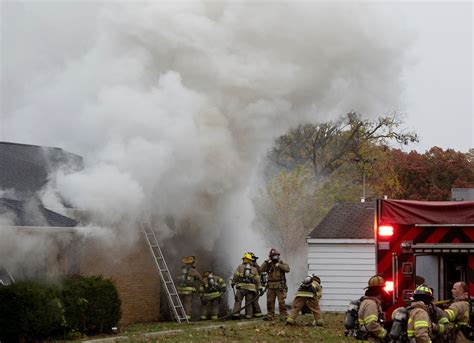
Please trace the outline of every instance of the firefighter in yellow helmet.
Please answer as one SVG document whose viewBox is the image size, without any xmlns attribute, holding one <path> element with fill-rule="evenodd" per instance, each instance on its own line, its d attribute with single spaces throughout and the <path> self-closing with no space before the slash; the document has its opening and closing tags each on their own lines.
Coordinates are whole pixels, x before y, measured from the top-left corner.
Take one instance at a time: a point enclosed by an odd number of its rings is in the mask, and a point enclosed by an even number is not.
<svg viewBox="0 0 474 343">
<path fill-rule="evenodd" d="M 286 306 L 285 302 L 287 295 L 286 273 L 290 272 L 290 268 L 289 265 L 280 259 L 280 254 L 276 249 L 272 248 L 269 253 L 269 259 L 264 262 L 261 267 L 261 271 L 268 273 L 267 292 L 267 309 L 268 313 L 264 320 L 274 320 L 275 314 L 275 300 L 278 299 L 279 311 L 281 320 L 286 320 L 287 314 Z"/>
<path fill-rule="evenodd" d="M 208 320 L 208 313 L 209 311 L 212 320 L 218 320 L 218 311 L 222 296 L 226 290 L 226 284 L 223 278 L 215 275 L 213 271 L 207 271 L 203 273 L 203 281 L 199 287 L 199 293 L 201 300 L 201 320 Z"/>
<path fill-rule="evenodd" d="M 451 290 L 454 301 L 445 312 L 447 315 L 449 322 L 450 333 L 449 334 L 452 342 L 459 343 L 469 342 L 469 341 L 464 332 L 468 328 L 469 324 L 469 316 L 470 306 L 468 300 L 468 288 L 466 282 L 456 282 Z"/>
<path fill-rule="evenodd" d="M 413 340 L 417 343 L 431 343 L 432 331 L 431 333 L 432 324 L 429 313 L 429 305 L 432 300 L 432 291 L 426 284 L 421 284 L 414 290 L 413 301 L 410 306 L 409 311 L 407 327 L 407 337 L 411 340 Z"/>
<path fill-rule="evenodd" d="M 383 277 L 378 275 L 375 275 L 370 278 L 368 282 L 368 286 L 366 290 L 365 295 L 361 300 L 360 306 L 358 311 L 359 331 L 360 331 L 357 336 L 359 342 L 382 342 L 388 333 L 384 328 L 382 323 L 384 318 L 384 314 L 381 307 L 381 300 L 383 289 L 385 285 L 385 281 Z"/>
<path fill-rule="evenodd" d="M 240 319 L 240 311 L 242 304 L 242 302 L 245 298 L 245 318 L 249 319 L 252 318 L 252 303 L 259 292 L 263 293 L 263 290 L 261 286 L 259 274 L 256 268 L 252 266 L 252 257 L 249 253 L 245 253 L 242 258 L 243 262 L 237 268 L 233 276 L 231 286 L 236 288 L 234 308 L 232 314 L 233 319 Z"/>
<path fill-rule="evenodd" d="M 314 274 L 307 276 L 300 285 L 295 295 L 295 298 L 293 302 L 292 309 L 286 321 L 286 324 L 294 324 L 296 318 L 301 310 L 307 305 L 314 317 L 314 325 L 323 326 L 323 321 L 321 317 L 319 302 L 322 295 L 322 290 L 321 281 L 319 277 Z"/>
<path fill-rule="evenodd" d="M 178 285 L 177 290 L 184 308 L 186 316 L 189 321 L 191 319 L 192 307 L 193 296 L 197 291 L 196 287 L 200 281 L 202 283 L 202 278 L 199 273 L 194 266 L 195 262 L 195 256 L 187 256 L 182 259 L 183 265 L 181 273 L 178 277 Z"/>
</svg>

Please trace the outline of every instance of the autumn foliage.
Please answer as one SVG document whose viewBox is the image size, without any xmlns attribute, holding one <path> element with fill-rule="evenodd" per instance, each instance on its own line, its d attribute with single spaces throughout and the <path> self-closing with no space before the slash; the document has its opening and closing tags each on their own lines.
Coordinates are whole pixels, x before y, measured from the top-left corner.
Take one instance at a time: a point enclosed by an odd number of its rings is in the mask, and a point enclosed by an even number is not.
<svg viewBox="0 0 474 343">
<path fill-rule="evenodd" d="M 391 150 L 387 151 L 388 160 L 393 167 L 393 169 L 400 185 L 397 191 L 390 197 L 395 198 L 413 200 L 451 200 L 451 188 L 474 188 L 474 164 L 468 160 L 466 154 L 449 149 L 445 150 L 438 147 L 434 147 L 422 154 L 415 151 L 407 153 L 397 150 Z"/>
</svg>

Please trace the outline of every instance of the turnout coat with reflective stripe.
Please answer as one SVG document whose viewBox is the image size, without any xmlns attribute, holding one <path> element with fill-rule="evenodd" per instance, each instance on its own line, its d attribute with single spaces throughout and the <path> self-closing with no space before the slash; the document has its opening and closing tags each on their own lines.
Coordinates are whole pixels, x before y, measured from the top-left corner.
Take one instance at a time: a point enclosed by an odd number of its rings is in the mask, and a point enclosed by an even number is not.
<svg viewBox="0 0 474 343">
<path fill-rule="evenodd" d="M 463 326 L 468 325 L 469 321 L 469 304 L 466 300 L 466 298 L 462 297 L 453 302 L 445 312 L 449 321 L 450 330 L 454 330 L 455 341 L 456 343 L 461 342 L 469 342 L 462 332 L 460 331 L 460 327 Z"/>
<path fill-rule="evenodd" d="M 407 328 L 407 334 L 409 338 L 414 338 L 416 343 L 431 343 L 431 322 L 428 311 L 428 307 L 421 301 L 416 301 L 411 304 L 411 309 L 409 313 Z"/>
<path fill-rule="evenodd" d="M 387 332 L 382 325 L 379 320 L 382 314 L 382 312 L 380 300 L 375 297 L 363 297 L 359 308 L 358 315 L 359 325 L 361 330 L 367 332 L 370 336 L 370 338 L 378 339 L 380 342 L 386 336 Z"/>
</svg>

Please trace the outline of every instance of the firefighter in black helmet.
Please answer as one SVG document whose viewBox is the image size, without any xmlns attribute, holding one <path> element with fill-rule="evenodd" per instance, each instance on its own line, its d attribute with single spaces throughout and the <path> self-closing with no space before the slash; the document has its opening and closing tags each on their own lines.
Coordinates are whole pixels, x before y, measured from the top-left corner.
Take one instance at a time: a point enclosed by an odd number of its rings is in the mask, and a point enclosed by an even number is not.
<svg viewBox="0 0 474 343">
<path fill-rule="evenodd" d="M 260 305 L 259 304 L 259 300 L 257 299 L 252 303 L 252 307 L 253 317 L 258 318 L 262 317 L 263 316 Z M 252 261 L 251 265 L 256 268 L 260 277 L 260 278 L 262 282 L 261 272 L 261 268 L 257 262 L 258 258 L 253 252 L 249 252 L 252 258 Z M 256 296 L 258 299 L 260 296 L 258 293 Z M 262 284 L 262 288 L 266 286 Z"/>
<path fill-rule="evenodd" d="M 431 342 L 432 330 L 432 324 L 429 313 L 429 305 L 433 299 L 432 294 L 432 290 L 424 284 L 422 284 L 415 289 L 412 302 L 409 311 L 407 330 L 407 335 L 409 339 L 414 339 L 418 342 Z"/>
</svg>

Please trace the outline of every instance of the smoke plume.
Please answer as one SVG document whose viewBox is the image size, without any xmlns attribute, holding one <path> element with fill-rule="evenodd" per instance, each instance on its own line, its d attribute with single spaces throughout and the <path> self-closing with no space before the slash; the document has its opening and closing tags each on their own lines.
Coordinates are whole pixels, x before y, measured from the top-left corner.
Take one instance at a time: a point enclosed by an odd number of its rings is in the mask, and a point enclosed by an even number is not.
<svg viewBox="0 0 474 343">
<path fill-rule="evenodd" d="M 50 187 L 75 207 L 89 211 L 98 225 L 115 228 L 115 240 L 134 241 L 138 221 L 152 222 L 158 227 L 162 238 L 187 237 L 185 247 L 174 248 L 181 254 L 212 252 L 233 265 L 238 263 L 243 252 L 251 250 L 263 257 L 270 247 L 257 233 L 252 198 L 262 181 L 260 172 L 263 160 L 274 139 L 291 127 L 307 121 L 324 121 L 352 109 L 372 117 L 397 108 L 406 41 L 390 18 L 368 4 L 315 2 L 195 1 L 89 2 L 69 1 L 65 2 L 2 2 L 2 76 L 1 140 L 59 147 L 84 157 L 84 170 L 74 173 L 59 171 L 51 177 Z"/>
</svg>

